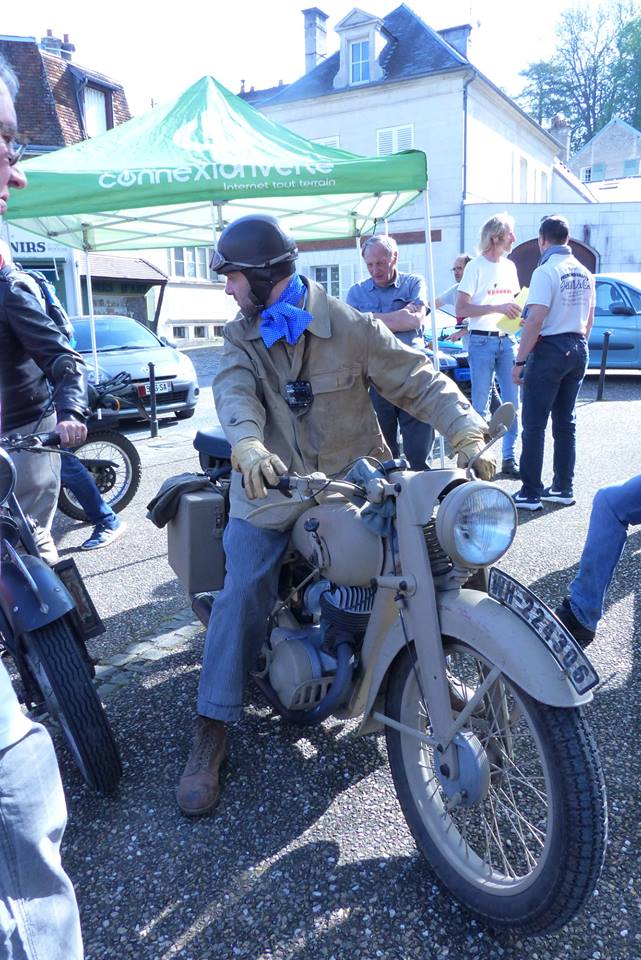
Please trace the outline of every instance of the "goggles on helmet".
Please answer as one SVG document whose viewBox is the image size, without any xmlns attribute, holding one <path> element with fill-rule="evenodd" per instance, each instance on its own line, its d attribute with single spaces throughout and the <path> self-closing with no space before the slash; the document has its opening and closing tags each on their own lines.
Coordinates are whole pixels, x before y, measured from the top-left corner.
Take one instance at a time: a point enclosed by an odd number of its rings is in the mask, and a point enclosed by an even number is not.
<svg viewBox="0 0 641 960">
<path fill-rule="evenodd" d="M 217 273 L 221 273 L 225 271 L 234 270 L 242 271 L 246 269 L 267 268 L 282 262 L 290 261 L 297 256 L 297 249 L 289 250 L 278 256 L 264 261 L 260 263 L 245 263 L 237 261 L 228 261 L 215 247 L 210 262 L 210 269 Z"/>
</svg>

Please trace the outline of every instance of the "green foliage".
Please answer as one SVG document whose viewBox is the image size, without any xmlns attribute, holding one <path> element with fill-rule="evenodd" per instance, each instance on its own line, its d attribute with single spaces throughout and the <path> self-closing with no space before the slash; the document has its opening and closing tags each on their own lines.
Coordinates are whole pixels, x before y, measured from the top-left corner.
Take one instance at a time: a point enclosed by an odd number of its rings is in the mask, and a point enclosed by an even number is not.
<svg viewBox="0 0 641 960">
<path fill-rule="evenodd" d="M 556 28 L 557 45 L 551 60 L 532 63 L 521 74 L 527 82 L 517 100 L 524 109 L 540 123 L 549 123 L 556 114 L 562 113 L 570 124 L 573 153 L 616 115 L 638 128 L 641 122 L 641 13 L 638 2 L 619 0 L 596 8 L 573 6 L 562 11 Z"/>
</svg>

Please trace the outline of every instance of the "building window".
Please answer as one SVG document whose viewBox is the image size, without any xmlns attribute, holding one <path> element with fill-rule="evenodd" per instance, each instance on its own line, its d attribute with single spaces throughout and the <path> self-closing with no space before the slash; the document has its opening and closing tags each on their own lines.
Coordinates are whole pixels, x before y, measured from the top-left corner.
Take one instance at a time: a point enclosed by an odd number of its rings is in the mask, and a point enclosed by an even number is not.
<svg viewBox="0 0 641 960">
<path fill-rule="evenodd" d="M 322 285 L 327 293 L 332 296 L 336 297 L 340 297 L 340 272 L 338 264 L 337 265 L 325 266 L 312 267 L 313 277 L 318 283 Z"/>
<path fill-rule="evenodd" d="M 580 173 L 580 178 L 582 182 L 587 183 L 603 180 L 605 179 L 605 163 L 598 163 L 588 167 L 581 168 Z"/>
<path fill-rule="evenodd" d="M 377 156 L 383 156 L 413 148 L 413 125 L 409 124 L 396 127 L 379 129 L 377 132 Z"/>
<path fill-rule="evenodd" d="M 350 80 L 351 84 L 359 84 L 369 82 L 370 76 L 369 51 L 369 41 L 365 40 L 350 43 Z"/>
<path fill-rule="evenodd" d="M 187 328 L 184 326 L 173 326 L 173 335 L 175 339 L 187 339 Z"/>
<path fill-rule="evenodd" d="M 208 338 L 208 330 L 207 326 L 196 325 L 194 329 L 194 334 L 195 338 Z"/>
<path fill-rule="evenodd" d="M 340 149 L 340 140 L 338 135 L 327 137 L 314 139 L 313 142 L 319 145 L 325 146 L 337 149 Z"/>
<path fill-rule="evenodd" d="M 637 176 L 639 173 L 639 169 L 640 163 L 639 159 L 635 158 L 633 159 L 629 159 L 624 161 L 624 165 L 623 176 L 628 177 Z"/>
<path fill-rule="evenodd" d="M 591 182 L 592 176 L 592 167 L 584 167 L 580 169 L 580 180 L 585 183 Z"/>
<path fill-rule="evenodd" d="M 88 137 L 94 137 L 113 127 L 113 120 L 111 106 L 111 92 L 87 85 L 84 92 L 84 117 L 85 131 Z"/>
<path fill-rule="evenodd" d="M 541 172 L 540 187 L 540 198 L 539 198 L 541 202 L 548 202 L 548 174 L 545 172 Z"/>
<path fill-rule="evenodd" d="M 171 276 L 195 279 L 215 280 L 216 276 L 210 271 L 209 267 L 212 251 L 211 247 L 197 247 L 191 248 L 175 247 L 168 250 L 168 269 Z"/>
</svg>

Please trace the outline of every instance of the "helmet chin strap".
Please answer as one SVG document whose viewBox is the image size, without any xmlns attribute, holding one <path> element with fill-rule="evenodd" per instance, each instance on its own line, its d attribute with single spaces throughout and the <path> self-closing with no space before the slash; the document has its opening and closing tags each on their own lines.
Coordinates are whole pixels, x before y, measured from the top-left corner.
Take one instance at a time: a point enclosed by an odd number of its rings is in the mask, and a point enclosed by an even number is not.
<svg viewBox="0 0 641 960">
<path fill-rule="evenodd" d="M 249 283 L 252 298 L 259 311 L 264 310 L 274 287 L 279 281 L 295 273 L 296 268 L 294 262 L 289 262 L 268 267 L 258 267 L 247 269 L 242 271 Z"/>
</svg>

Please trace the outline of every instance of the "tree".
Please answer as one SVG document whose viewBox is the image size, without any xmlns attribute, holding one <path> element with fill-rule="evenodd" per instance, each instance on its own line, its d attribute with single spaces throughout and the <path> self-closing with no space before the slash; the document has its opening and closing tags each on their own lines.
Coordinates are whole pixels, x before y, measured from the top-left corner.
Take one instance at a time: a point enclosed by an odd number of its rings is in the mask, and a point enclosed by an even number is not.
<svg viewBox="0 0 641 960">
<path fill-rule="evenodd" d="M 641 18 L 636 0 L 619 0 L 594 10 L 573 6 L 562 11 L 556 29 L 557 45 L 551 60 L 533 63 L 521 74 L 528 82 L 517 100 L 540 123 L 561 112 L 565 115 L 571 127 L 573 148 L 577 149 L 615 116 L 637 116 L 641 111 L 641 93 L 638 82 L 641 69 Z M 631 75 L 635 71 L 636 83 Z"/>
</svg>

